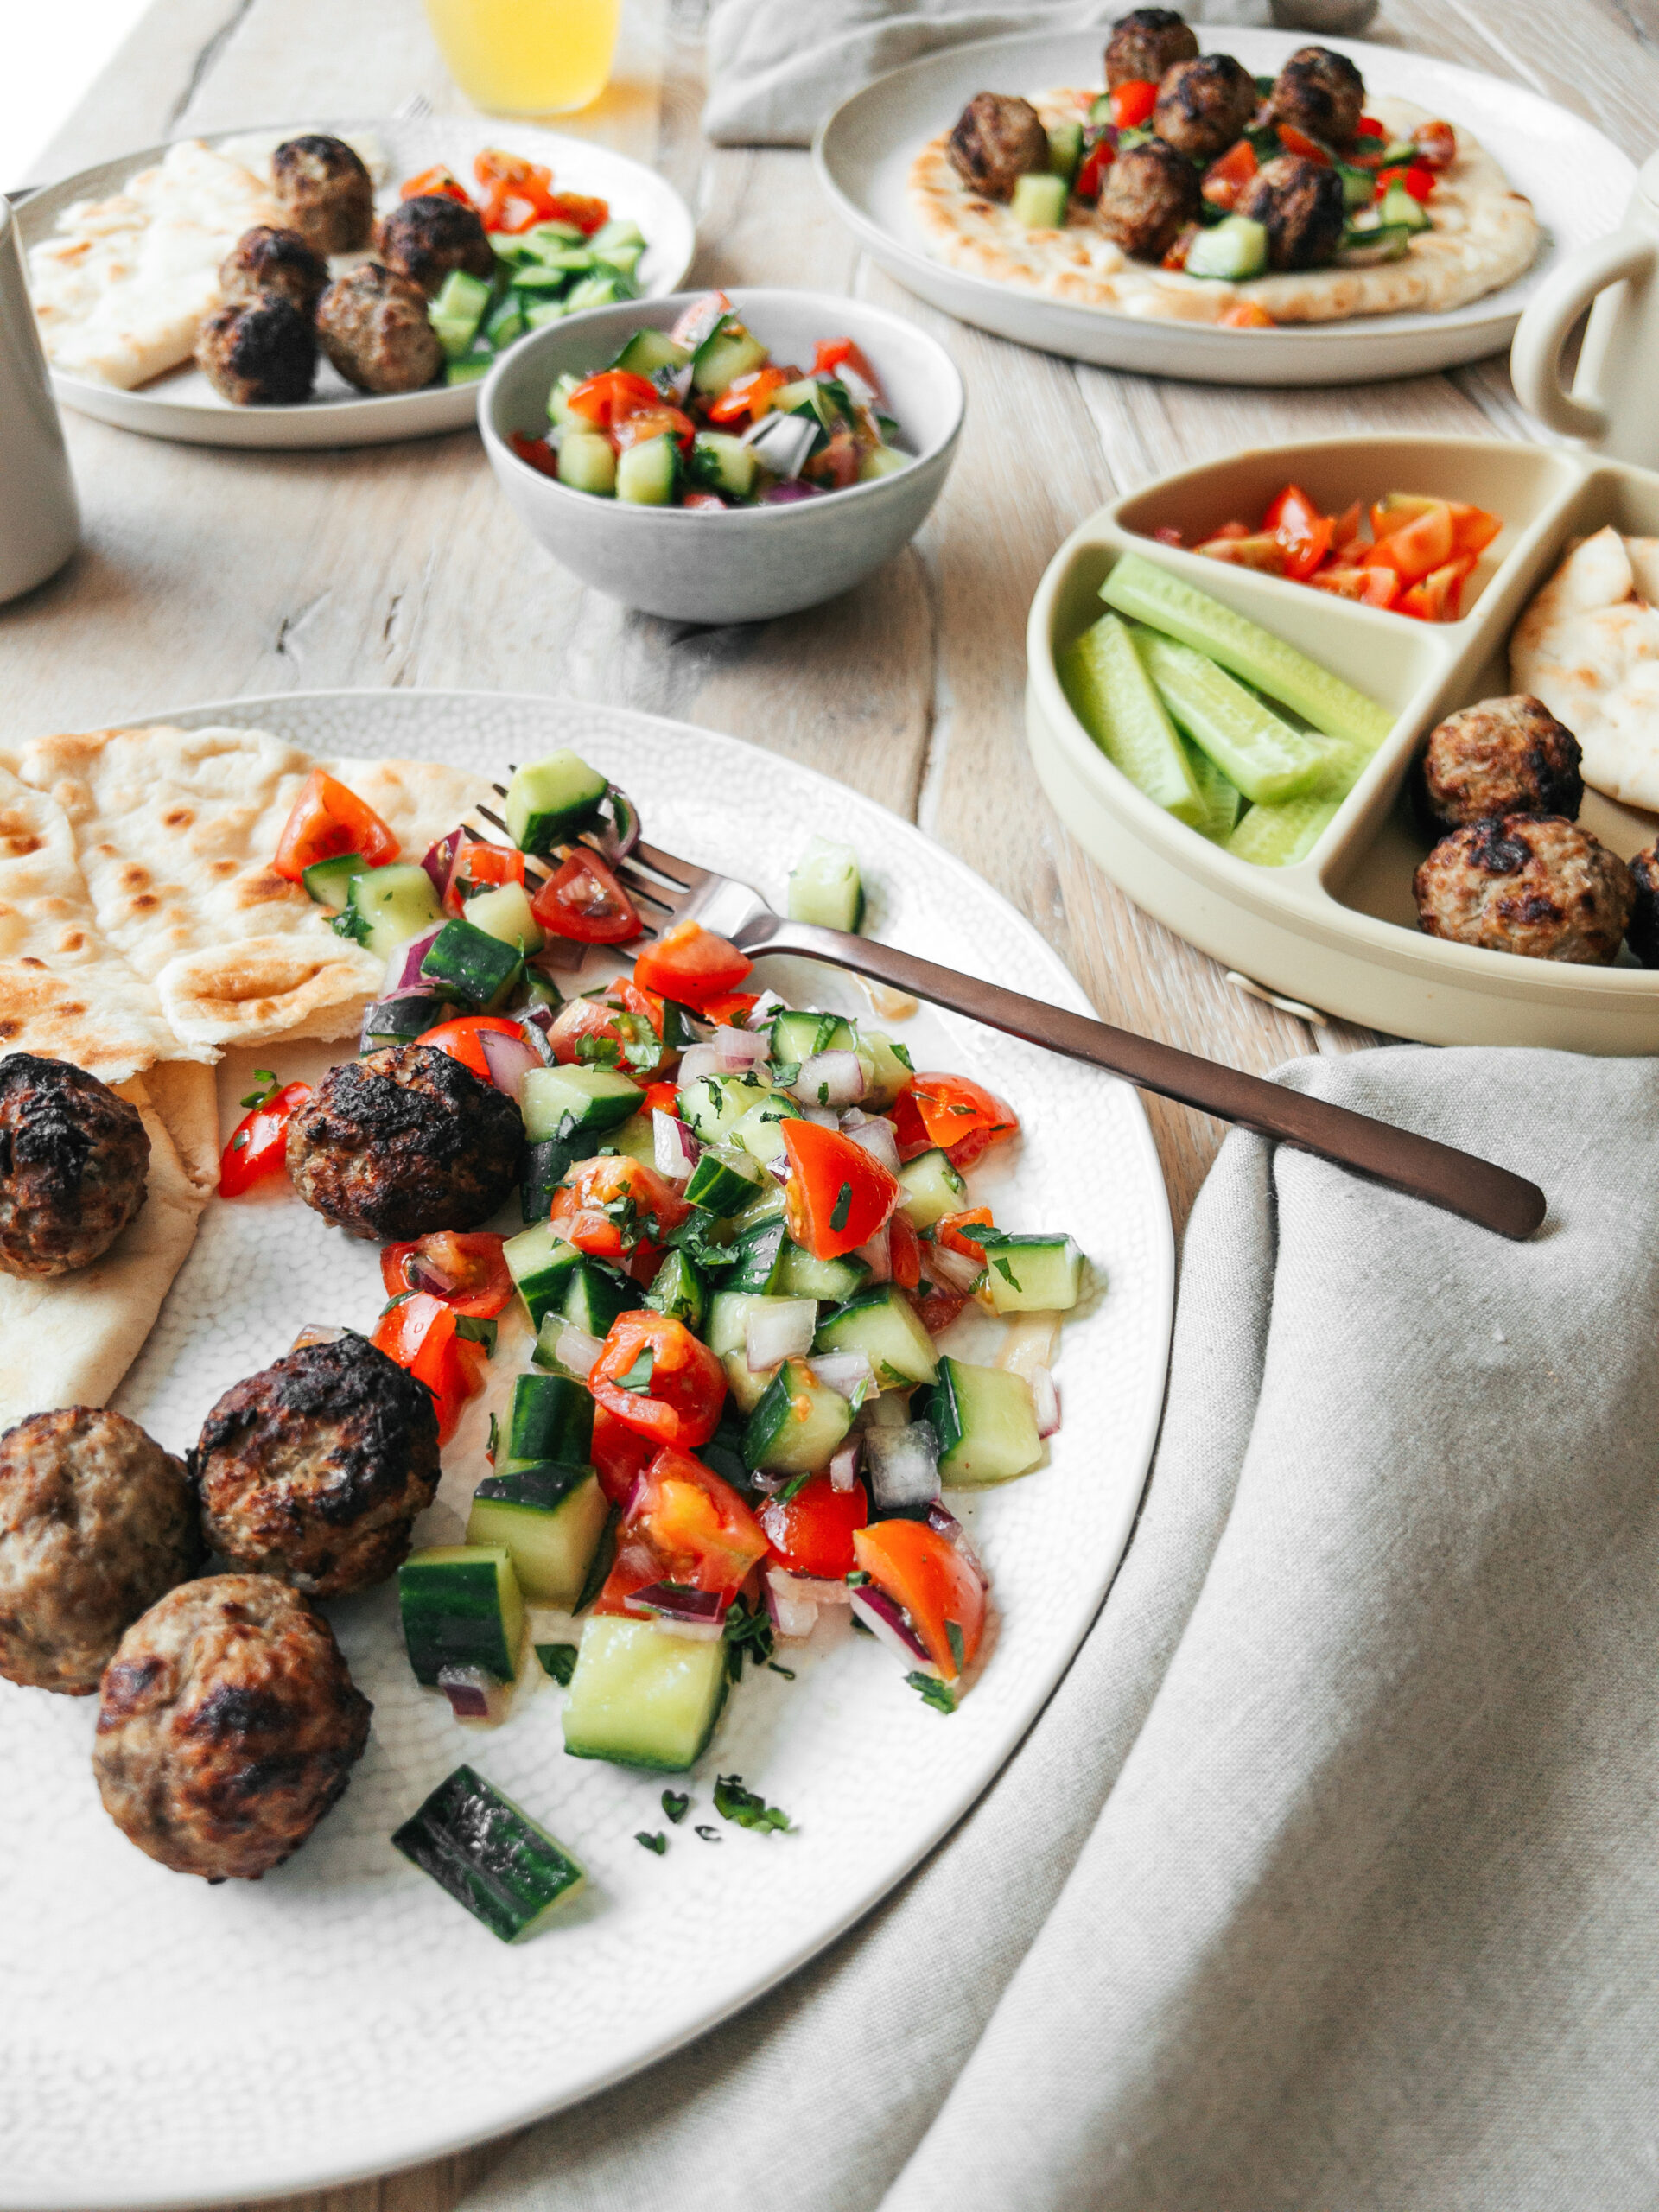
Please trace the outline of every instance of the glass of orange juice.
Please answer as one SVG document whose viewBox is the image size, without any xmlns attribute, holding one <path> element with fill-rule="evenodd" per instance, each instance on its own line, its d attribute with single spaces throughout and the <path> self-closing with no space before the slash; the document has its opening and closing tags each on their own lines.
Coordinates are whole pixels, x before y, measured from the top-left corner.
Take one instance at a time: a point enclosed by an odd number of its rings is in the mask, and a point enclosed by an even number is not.
<svg viewBox="0 0 1659 2212">
<path fill-rule="evenodd" d="M 610 76 L 617 37 L 620 0 L 426 0 L 428 16 L 451 73 L 468 100 L 489 112 L 530 117 L 584 108 L 602 92 Z"/>
</svg>

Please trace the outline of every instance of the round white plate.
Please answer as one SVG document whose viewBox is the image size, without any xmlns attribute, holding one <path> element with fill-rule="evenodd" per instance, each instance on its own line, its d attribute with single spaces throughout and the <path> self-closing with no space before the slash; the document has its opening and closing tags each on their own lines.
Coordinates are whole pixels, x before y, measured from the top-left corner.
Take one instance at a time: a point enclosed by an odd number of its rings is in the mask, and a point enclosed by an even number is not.
<svg viewBox="0 0 1659 2212">
<path fill-rule="evenodd" d="M 869 1909 L 959 1819 L 1016 1746 L 1090 1626 L 1127 1539 L 1159 1421 L 1173 1300 L 1173 1240 L 1161 1174 L 1137 1094 L 1113 1078 L 952 1017 L 927 1013 L 896 1027 L 918 1059 L 975 1073 L 1016 1103 L 1025 1135 L 976 1184 L 1011 1227 L 1071 1229 L 1103 1277 L 1104 1290 L 1066 1326 L 1058 1369 L 1066 1415 L 1046 1468 L 975 1502 L 951 1492 L 994 1575 L 995 1624 L 976 1681 L 954 1716 L 923 1705 L 881 1646 L 840 1630 L 798 1662 L 798 1680 L 747 1674 L 688 1786 L 696 1805 L 659 1859 L 632 1839 L 664 1827 L 657 1778 L 563 1754 L 557 1688 L 543 1681 L 496 1733 L 463 1731 L 408 1672 L 390 1586 L 327 1609 L 375 1715 L 369 1746 L 344 1798 L 296 1858 L 257 1884 L 207 1885 L 164 1871 L 128 1844 L 101 1810 L 89 1769 L 94 1704 L 0 1684 L 10 1816 L 0 1829 L 0 1914 L 7 1952 L 0 2056 L 7 2111 L 0 2202 L 6 2208 L 176 2206 L 309 2190 L 436 2156 L 568 2105 L 682 2044 L 788 1974 Z M 870 800 L 774 755 L 703 730 L 607 708 L 505 695 L 362 691 L 242 700 L 149 719 L 260 726 L 325 753 L 425 754 L 493 771 L 561 744 L 575 745 L 636 796 L 653 840 L 749 880 L 775 900 L 801 843 L 831 825 L 861 853 L 875 935 L 1078 1009 L 1086 1001 L 1039 933 L 961 862 Z M 188 1446 L 219 1391 L 282 1353 L 308 1319 L 371 1326 L 382 1302 L 375 1247 L 353 1245 L 283 1191 L 264 1202 L 209 1203 L 196 1246 L 117 1402 L 175 1451 Z M 469 1760 L 547 1824 L 589 1870 L 591 1895 L 533 1943 L 506 1948 L 391 1848 L 391 1832 L 458 1762 Z M 794 1817 L 799 1833 L 758 1837 L 714 1819 L 712 1781 L 733 1770 Z M 417 1541 L 453 1541 L 480 1463 L 463 1433 Z M 292 1077 L 343 1056 L 339 1046 L 264 1051 L 226 1063 L 219 1088 L 227 1127 L 252 1058 Z M 836 971 L 773 961 L 801 995 L 856 1011 L 860 989 Z"/>
<path fill-rule="evenodd" d="M 193 443 L 271 448 L 353 446 L 397 441 L 463 429 L 475 421 L 479 383 L 430 386 L 403 394 L 368 395 L 354 391 L 324 359 L 311 398 L 296 405 L 237 407 L 220 397 L 202 373 L 189 364 L 131 391 L 54 371 L 53 390 L 62 405 L 128 429 Z M 556 188 L 606 198 L 614 216 L 636 220 L 648 244 L 636 274 L 645 296 L 672 293 L 689 268 L 695 248 L 695 223 L 683 200 L 664 179 L 642 164 L 586 140 L 502 118 L 448 116 L 353 123 L 302 123 L 283 130 L 210 134 L 206 142 L 215 148 L 243 138 L 277 141 L 300 129 L 374 134 L 386 156 L 386 173 L 376 193 L 378 209 L 396 205 L 399 181 L 437 162 L 446 163 L 472 188 L 474 160 L 484 149 L 497 145 L 552 169 Z M 60 214 L 76 200 L 106 198 L 166 153 L 161 144 L 91 168 L 33 194 L 16 213 L 24 253 L 54 234 Z"/>
<path fill-rule="evenodd" d="M 1508 346 L 1522 308 L 1557 261 L 1616 227 L 1636 178 L 1633 164 L 1588 123 L 1534 93 L 1459 67 L 1382 46 L 1332 38 L 1322 42 L 1353 58 L 1372 93 L 1408 99 L 1471 130 L 1533 203 L 1546 236 L 1534 268 L 1503 289 L 1447 313 L 1359 317 L 1332 324 L 1236 332 L 1069 303 L 955 269 L 931 256 L 908 206 L 907 175 L 916 152 L 983 88 L 1016 93 L 1103 82 L 1102 29 L 1004 37 L 949 49 L 904 67 L 849 97 L 824 122 L 814 149 L 818 175 L 838 213 L 880 263 L 916 295 L 964 321 L 1031 346 L 1103 365 L 1206 382 L 1273 385 L 1323 385 L 1424 373 L 1484 357 Z M 1205 48 L 1230 52 L 1254 74 L 1274 73 L 1306 35 L 1214 24 L 1196 27 Z"/>
</svg>

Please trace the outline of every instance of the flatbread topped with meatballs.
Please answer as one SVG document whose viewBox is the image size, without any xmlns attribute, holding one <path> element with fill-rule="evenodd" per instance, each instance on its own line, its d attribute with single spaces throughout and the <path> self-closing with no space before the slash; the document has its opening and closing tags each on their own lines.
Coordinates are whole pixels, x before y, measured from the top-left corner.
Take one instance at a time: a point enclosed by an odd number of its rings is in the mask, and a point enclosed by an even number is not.
<svg viewBox="0 0 1659 2212">
<path fill-rule="evenodd" d="M 1119 20 L 1106 51 L 1106 92 L 1061 87 L 1019 97 L 983 92 L 914 158 L 909 179 L 910 203 L 932 253 L 957 268 L 1076 304 L 1147 317 L 1249 327 L 1456 308 L 1514 281 L 1535 259 L 1541 234 L 1530 205 L 1470 134 L 1400 99 L 1368 99 L 1362 74 L 1344 55 L 1317 46 L 1299 50 L 1274 79 L 1255 79 L 1227 54 L 1199 54 L 1192 32 L 1173 10 L 1147 9 Z"/>
</svg>

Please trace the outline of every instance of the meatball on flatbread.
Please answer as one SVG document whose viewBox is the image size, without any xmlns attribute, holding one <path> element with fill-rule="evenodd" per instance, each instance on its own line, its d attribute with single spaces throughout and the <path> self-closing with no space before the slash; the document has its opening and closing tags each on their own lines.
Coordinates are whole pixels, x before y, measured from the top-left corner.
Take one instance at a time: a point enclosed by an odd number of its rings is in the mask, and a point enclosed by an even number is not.
<svg viewBox="0 0 1659 2212">
<path fill-rule="evenodd" d="M 324 352 L 340 375 L 360 390 L 376 393 L 395 393 L 423 388 L 442 372 L 444 359 L 442 345 L 429 320 L 425 295 L 417 283 L 378 263 L 368 261 L 332 283 L 317 304 L 315 328 Z"/>
<path fill-rule="evenodd" d="M 298 232 L 313 251 L 323 257 L 360 250 L 370 244 L 373 219 L 373 182 L 361 157 L 346 141 L 325 133 L 309 133 L 284 142 L 276 148 L 271 160 L 272 180 L 287 226 Z"/>
<path fill-rule="evenodd" d="M 1233 56 L 1213 53 L 1175 64 L 1160 80 L 1152 124 L 1158 137 L 1191 161 L 1209 162 L 1236 143 L 1255 113 L 1258 98 L 1254 79 Z"/>
<path fill-rule="evenodd" d="M 1308 46 L 1294 54 L 1280 73 L 1268 102 L 1268 111 L 1274 123 L 1285 123 L 1329 147 L 1341 147 L 1354 137 L 1364 108 L 1365 89 L 1362 73 L 1347 57 L 1321 46 Z"/>
<path fill-rule="evenodd" d="M 182 1465 L 124 1415 L 79 1406 L 34 1415 L 0 1435 L 0 1673 L 18 1683 L 73 1695 L 91 1695 L 125 1630 L 162 1595 L 197 1573 L 204 1556 L 195 1495 Z"/>
<path fill-rule="evenodd" d="M 1047 136 L 1037 111 L 1025 99 L 982 92 L 970 100 L 953 128 L 948 142 L 949 158 L 957 173 L 972 191 L 1007 201 L 1022 175 L 1044 170 L 1050 159 Z"/>
<path fill-rule="evenodd" d="M 1104 53 L 1104 79 L 1109 90 L 1126 82 L 1158 83 L 1170 68 L 1179 62 L 1196 57 L 1200 50 L 1196 35 L 1178 11 L 1164 8 L 1137 9 L 1116 21 Z"/>
<path fill-rule="evenodd" d="M 330 1625 L 295 1590 L 270 1577 L 233 1573 L 185 1583 L 153 1606 L 128 1630 L 104 1674 L 92 1764 L 104 1808 L 131 1841 L 163 1866 L 210 1880 L 257 1879 L 298 1849 L 344 1791 L 366 1744 L 372 1707 L 355 1688 Z"/>
<path fill-rule="evenodd" d="M 309 321 L 287 297 L 273 293 L 226 304 L 205 319 L 198 333 L 194 358 L 217 392 L 233 405 L 298 404 L 308 398 L 316 372 L 317 341 Z"/>
<path fill-rule="evenodd" d="M 448 275 L 456 270 L 489 282 L 495 276 L 496 257 L 478 212 L 444 194 L 421 194 L 405 200 L 379 220 L 376 232 L 376 249 L 383 264 L 415 283 L 429 296 L 435 296 Z"/>
<path fill-rule="evenodd" d="M 1346 216 L 1342 181 L 1334 168 L 1300 156 L 1284 155 L 1268 162 L 1243 188 L 1236 203 L 1236 213 L 1262 223 L 1267 232 L 1268 266 L 1274 270 L 1311 270 L 1329 259 L 1343 234 Z"/>
<path fill-rule="evenodd" d="M 1200 200 L 1198 177 L 1192 164 L 1158 138 L 1124 153 L 1110 168 L 1101 194 L 1097 218 L 1101 230 L 1130 257 L 1157 262 L 1186 224 L 1197 219 Z"/>
<path fill-rule="evenodd" d="M 150 1144 L 138 1109 L 97 1077 L 67 1062 L 18 1052 L 0 1058 L 0 1271 L 25 1277 L 56 1276 L 86 1267 L 107 1250 L 145 1202 Z"/>
</svg>

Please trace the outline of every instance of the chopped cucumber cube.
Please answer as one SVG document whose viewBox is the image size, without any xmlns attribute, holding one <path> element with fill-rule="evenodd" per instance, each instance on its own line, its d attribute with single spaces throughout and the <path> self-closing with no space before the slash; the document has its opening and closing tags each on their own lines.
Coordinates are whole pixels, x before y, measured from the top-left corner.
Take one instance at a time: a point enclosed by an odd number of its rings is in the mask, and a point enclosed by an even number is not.
<svg viewBox="0 0 1659 2212">
<path fill-rule="evenodd" d="M 689 364 L 692 354 L 664 332 L 652 328 L 642 328 L 635 332 L 616 356 L 611 366 L 649 379 L 662 369 L 677 370 Z M 603 237 L 604 232 L 596 234 L 596 238 Z"/>
<path fill-rule="evenodd" d="M 802 851 L 788 879 L 787 918 L 848 932 L 856 932 L 861 925 L 865 900 L 857 857 L 853 847 L 815 836 Z"/>
<path fill-rule="evenodd" d="M 655 1139 L 650 1115 L 641 1109 L 613 1130 L 606 1132 L 601 1141 L 601 1147 L 653 1166 L 655 1160 Z"/>
<path fill-rule="evenodd" d="M 1242 214 L 1229 214 L 1213 226 L 1202 230 L 1193 240 L 1183 265 L 1188 274 L 1197 276 L 1237 281 L 1246 281 L 1264 273 L 1268 264 L 1268 233 L 1264 224 Z"/>
<path fill-rule="evenodd" d="M 525 886 L 513 881 L 479 893 L 467 900 L 464 916 L 468 923 L 508 945 L 531 956 L 541 949 L 546 938 L 532 912 Z"/>
<path fill-rule="evenodd" d="M 645 1306 L 682 1323 L 695 1333 L 702 1332 L 708 1305 L 708 1286 L 701 1271 L 682 1249 L 673 1249 L 666 1254 L 643 1300 Z"/>
<path fill-rule="evenodd" d="M 302 871 L 302 885 L 312 899 L 338 912 L 347 905 L 351 879 L 368 871 L 368 864 L 360 854 L 351 854 L 311 864 Z"/>
<path fill-rule="evenodd" d="M 883 445 L 867 451 L 860 464 L 857 479 L 861 483 L 873 481 L 900 472 L 912 465 L 914 456 L 888 445 Z"/>
<path fill-rule="evenodd" d="M 820 1260 L 789 1239 L 785 1240 L 773 1286 L 778 1296 L 828 1301 L 838 1305 L 855 1296 L 866 1284 L 869 1272 L 868 1263 L 849 1256 L 829 1261 Z"/>
<path fill-rule="evenodd" d="M 730 1262 L 720 1277 L 723 1292 L 769 1294 L 775 1290 L 784 1246 L 787 1241 L 783 1217 L 775 1213 L 764 1217 L 741 1232 L 729 1247 Z"/>
<path fill-rule="evenodd" d="M 607 780 L 568 748 L 513 771 L 502 811 L 509 833 L 521 850 L 543 855 L 594 824 L 609 788 Z"/>
<path fill-rule="evenodd" d="M 760 1179 L 760 1168 L 747 1154 L 738 1151 L 724 1158 L 714 1149 L 705 1150 L 684 1187 L 686 1201 L 721 1218 L 729 1217 L 754 1197 Z"/>
<path fill-rule="evenodd" d="M 538 1140 L 526 1143 L 523 1161 L 521 1185 L 521 1217 L 528 1226 L 546 1222 L 555 1192 L 563 1179 L 575 1155 L 572 1145 L 555 1140 Z"/>
<path fill-rule="evenodd" d="M 468 352 L 492 299 L 492 287 L 488 283 L 458 268 L 449 271 L 429 309 L 429 319 L 448 360 L 457 360 Z"/>
<path fill-rule="evenodd" d="M 822 1321 L 814 1340 L 814 1352 L 861 1351 L 868 1357 L 882 1389 L 933 1382 L 938 1370 L 931 1337 L 903 1291 L 890 1284 L 860 1292 Z"/>
<path fill-rule="evenodd" d="M 813 1472 L 825 1466 L 851 1427 L 854 1409 L 847 1398 L 818 1382 L 803 1360 L 785 1361 L 744 1427 L 741 1451 L 744 1464 L 753 1471 L 792 1474 Z"/>
<path fill-rule="evenodd" d="M 1421 232 L 1432 228 L 1432 219 L 1426 207 L 1414 197 L 1402 181 L 1397 181 L 1388 188 L 1378 206 L 1378 216 L 1380 224 L 1402 228 L 1410 233 Z"/>
<path fill-rule="evenodd" d="M 510 946 L 463 918 L 447 922 L 422 960 L 421 976 L 440 987 L 445 994 L 486 1012 L 505 1001 L 517 983 L 523 969 L 523 957 L 516 946 Z"/>
<path fill-rule="evenodd" d="M 608 441 L 601 435 L 570 429 L 563 435 L 558 450 L 559 481 L 574 490 L 596 496 L 614 496 L 617 486 L 617 456 Z"/>
<path fill-rule="evenodd" d="M 625 448 L 617 459 L 614 494 L 620 502 L 655 505 L 673 505 L 680 478 L 680 467 L 677 441 L 666 433 Z"/>
<path fill-rule="evenodd" d="M 549 393 L 547 411 L 550 422 L 561 428 L 576 426 L 582 429 L 592 428 L 586 418 L 572 412 L 567 404 L 569 396 L 583 380 L 573 372 L 565 371 L 557 378 Z"/>
<path fill-rule="evenodd" d="M 709 1744 L 724 1702 L 728 1678 L 723 1638 L 692 1639 L 647 1621 L 607 1614 L 588 1618 L 562 1716 L 566 1750 L 570 1755 L 657 1770 L 678 1771 L 693 1765 Z"/>
<path fill-rule="evenodd" d="M 678 1090 L 677 1101 L 681 1114 L 704 1144 L 712 1144 L 733 1136 L 738 1124 L 753 1108 L 772 1095 L 771 1078 L 755 1071 L 739 1075 L 702 1077 Z M 778 1057 L 774 1039 L 773 1056 Z"/>
<path fill-rule="evenodd" d="M 1016 183 L 1011 202 L 1011 213 L 1015 221 L 1033 229 L 1059 229 L 1065 224 L 1068 195 L 1068 180 L 1064 176 L 1037 172 L 1021 176 Z"/>
<path fill-rule="evenodd" d="M 544 1217 L 504 1243 L 503 1255 L 533 1327 L 538 1329 L 549 1313 L 560 1313 L 574 1273 L 580 1268 L 584 1255 L 556 1234 Z"/>
<path fill-rule="evenodd" d="M 757 466 L 754 450 L 740 438 L 721 432 L 699 431 L 694 440 L 686 470 L 688 480 L 696 486 L 734 498 L 745 498 L 753 491 Z"/>
<path fill-rule="evenodd" d="M 608 1503 L 591 1466 L 549 1463 L 486 1476 L 475 1489 L 467 1527 L 467 1545 L 504 1549 L 510 1557 L 520 1590 L 533 1603 L 574 1610 L 582 1589 L 607 1517 Z M 555 1382 L 564 1378 L 539 1376 L 519 1377 L 520 1382 Z"/>
<path fill-rule="evenodd" d="M 594 251 L 602 254 L 610 249 L 636 246 L 643 250 L 646 243 L 645 236 L 635 221 L 628 218 L 613 218 L 591 234 L 588 243 Z M 665 334 L 652 333 L 665 345 L 673 345 Z M 674 347 L 682 361 L 690 358 L 684 348 Z M 653 365 L 664 365 L 660 361 Z"/>
<path fill-rule="evenodd" d="M 524 1373 L 516 1376 L 505 1427 L 506 1466 L 554 1462 L 569 1466 L 586 1465 L 591 1458 L 594 1402 L 585 1388 L 563 1376 Z"/>
<path fill-rule="evenodd" d="M 855 1050 L 857 1039 L 852 1025 L 843 1017 L 832 1014 L 790 1010 L 775 1015 L 769 1030 L 770 1056 L 774 1062 L 802 1064 L 821 1052 Z"/>
<path fill-rule="evenodd" d="M 522 1085 L 520 1104 L 528 1140 L 534 1142 L 553 1140 L 595 1150 L 603 1133 L 613 1129 L 639 1110 L 641 1095 L 639 1086 L 617 1071 L 602 1067 L 561 1066 L 530 1070 Z"/>
<path fill-rule="evenodd" d="M 638 296 L 639 288 L 628 275 L 619 270 L 595 273 L 580 278 L 566 296 L 567 313 L 575 314 L 591 308 L 613 304 Z"/>
<path fill-rule="evenodd" d="M 1319 779 L 1325 763 L 1325 749 L 1319 741 L 1295 729 L 1205 654 L 1150 631 L 1142 631 L 1135 640 L 1165 705 L 1186 734 L 1254 803 L 1273 803 L 1299 796 Z"/>
<path fill-rule="evenodd" d="M 1103 615 L 1058 659 L 1058 671 L 1067 697 L 1086 732 L 1120 773 L 1151 800 L 1184 822 L 1196 824 L 1204 817 L 1204 804 L 1179 737 L 1126 624 L 1116 614 Z"/>
<path fill-rule="evenodd" d="M 914 1071 L 907 1054 L 882 1032 L 861 1030 L 855 1049 L 867 1083 L 863 1107 L 882 1110 L 893 1103 L 912 1078 Z"/>
<path fill-rule="evenodd" d="M 944 1216 L 961 1210 L 968 1185 L 944 1151 L 937 1148 L 923 1153 L 900 1168 L 898 1178 L 906 1195 L 901 1205 L 917 1230 L 934 1226 Z"/>
<path fill-rule="evenodd" d="M 441 1668 L 474 1665 L 506 1684 L 516 1679 L 523 1643 L 524 1610 L 521 1592 L 507 1552 L 499 1546 L 466 1545 L 430 1548 L 413 1553 L 398 1569 L 397 1584 L 402 1623 L 410 1665 L 418 1681 L 435 1686 Z"/>
<path fill-rule="evenodd" d="M 510 288 L 483 321 L 482 335 L 493 348 L 503 349 L 524 334 L 525 328 L 524 302 L 517 289 Z"/>
<path fill-rule="evenodd" d="M 394 863 L 353 876 L 349 882 L 343 917 L 349 917 L 352 934 L 375 957 L 388 959 L 397 946 L 426 930 L 442 917 L 437 894 L 423 868 L 414 863 Z"/>
<path fill-rule="evenodd" d="M 995 1312 L 1001 1314 L 1021 1312 L 1068 1310 L 1077 1304 L 1082 1281 L 1082 1252 L 1071 1237 L 985 1231 L 979 1237 L 986 1255 L 987 1268 L 984 1287 Z"/>
<path fill-rule="evenodd" d="M 465 1764 L 448 1777 L 391 1839 L 395 1848 L 432 1878 L 505 1942 L 521 1942 L 540 1934 L 554 1910 L 577 1895 L 587 1879 L 580 1865 L 546 1830 Z"/>
<path fill-rule="evenodd" d="M 447 362 L 443 378 L 447 385 L 456 385 L 480 380 L 487 375 L 494 362 L 493 353 L 467 356 L 465 359 Z"/>
<path fill-rule="evenodd" d="M 1007 1370 L 973 1365 L 949 1357 L 940 1359 L 938 1383 L 921 1404 L 921 1417 L 931 1422 L 940 1442 L 939 1475 L 946 1488 L 988 1485 L 1013 1479 L 1039 1465 L 1043 1453 L 1030 1385 L 1022 1376 Z"/>
<path fill-rule="evenodd" d="M 731 1131 L 732 1140 L 763 1166 L 781 1155 L 785 1147 L 781 1125 L 786 1120 L 802 1118 L 801 1109 L 785 1092 L 773 1092 L 744 1115 Z"/>
<path fill-rule="evenodd" d="M 1050 166 L 1054 175 L 1070 183 L 1081 161 L 1083 143 L 1083 127 L 1081 122 L 1067 119 L 1047 126 Z"/>
<path fill-rule="evenodd" d="M 364 1053 L 416 1040 L 424 1032 L 442 1022 L 451 1010 L 448 1002 L 436 996 L 416 995 L 374 1003 L 365 1015 L 360 1039 L 360 1049 Z"/>
<path fill-rule="evenodd" d="M 779 1300 L 757 1294 L 737 1294 L 721 1290 L 710 1300 L 705 1340 L 709 1349 L 722 1359 L 734 1353 L 741 1355 L 746 1349 L 748 1319 L 752 1312 L 776 1305 Z"/>
<path fill-rule="evenodd" d="M 767 349 L 734 318 L 726 317 L 697 350 L 694 357 L 693 380 L 696 390 L 711 398 L 719 397 L 736 378 L 764 365 Z"/>
</svg>

